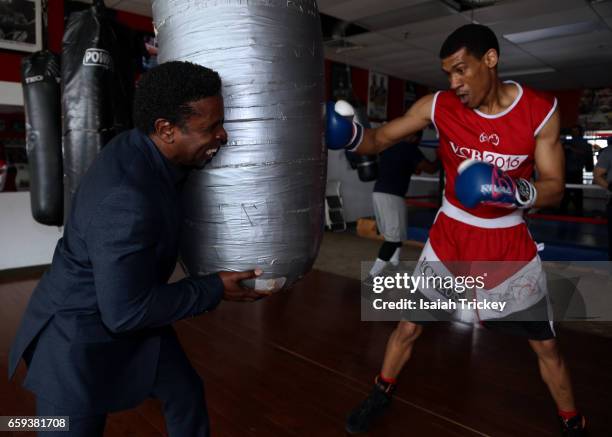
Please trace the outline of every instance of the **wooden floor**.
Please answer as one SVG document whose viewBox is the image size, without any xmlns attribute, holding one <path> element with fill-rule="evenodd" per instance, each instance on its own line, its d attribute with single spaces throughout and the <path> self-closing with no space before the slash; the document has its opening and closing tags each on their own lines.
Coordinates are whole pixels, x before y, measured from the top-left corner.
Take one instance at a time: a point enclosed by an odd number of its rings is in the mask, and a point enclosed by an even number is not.
<svg viewBox="0 0 612 437">
<path fill-rule="evenodd" d="M 214 436 L 343 436 L 345 414 L 369 392 L 374 374 L 378 371 L 386 340 L 394 324 L 360 322 L 359 281 L 315 270 L 292 290 L 252 304 L 223 303 L 215 312 L 176 324 L 176 330 L 193 364 L 204 380 Z M 538 374 L 535 358 L 525 341 L 458 324 L 442 324 L 426 330 L 416 346 L 414 356 L 402 375 L 396 398 L 389 413 L 370 436 L 558 436 L 554 406 Z M 570 331 L 561 331 L 560 341 L 573 375 L 577 398 L 591 425 L 591 436 L 612 436 L 612 340 Z M 6 375 L 9 344 L 40 272 L 35 270 L 0 277 L 0 375 Z M 136 409 L 110 415 L 104 436 L 164 436 L 165 430 L 159 404 L 151 399 Z M 0 415 L 34 415 L 34 398 L 19 386 L 25 370 L 22 364 L 15 380 L 9 383 L 4 376 L 0 377 Z M 16 437 L 25 437 L 33 433 L 15 433 Z"/>
</svg>

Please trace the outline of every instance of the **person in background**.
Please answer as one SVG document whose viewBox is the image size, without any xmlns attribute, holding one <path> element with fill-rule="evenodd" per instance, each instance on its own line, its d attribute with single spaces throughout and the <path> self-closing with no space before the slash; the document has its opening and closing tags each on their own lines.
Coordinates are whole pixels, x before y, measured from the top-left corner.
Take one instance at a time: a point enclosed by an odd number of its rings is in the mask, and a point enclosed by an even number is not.
<svg viewBox="0 0 612 437">
<path fill-rule="evenodd" d="M 405 198 L 412 175 L 424 172 L 433 173 L 439 168 L 437 160 L 432 162 L 425 158 L 418 146 L 422 137 L 421 130 L 379 154 L 379 174 L 372 193 L 373 204 L 377 227 L 385 240 L 379 250 L 378 256 L 365 282 L 371 281 L 373 277 L 380 275 L 387 268 L 397 266 L 400 261 L 400 252 L 403 240 L 407 239 L 407 214 Z"/>
<path fill-rule="evenodd" d="M 572 129 L 571 133 L 572 139 L 563 143 L 566 157 L 565 161 L 566 183 L 571 184 L 583 184 L 583 169 L 589 172 L 593 172 L 593 153 L 591 144 L 584 138 L 584 129 L 579 125 L 575 125 Z M 567 188 L 561 203 L 560 209 L 563 214 L 567 213 L 570 202 L 573 203 L 575 215 L 583 216 L 583 190 L 578 188 Z"/>
<path fill-rule="evenodd" d="M 607 142 L 607 147 L 601 150 L 594 171 L 594 177 L 593 182 L 605 189 L 608 193 L 607 215 L 608 225 L 608 259 L 612 262 L 612 137 L 608 137 Z"/>
<path fill-rule="evenodd" d="M 0 159 L 0 191 L 1 193 L 4 189 L 5 183 L 7 176 L 7 169 L 8 167 L 5 161 L 1 158 Z"/>
</svg>

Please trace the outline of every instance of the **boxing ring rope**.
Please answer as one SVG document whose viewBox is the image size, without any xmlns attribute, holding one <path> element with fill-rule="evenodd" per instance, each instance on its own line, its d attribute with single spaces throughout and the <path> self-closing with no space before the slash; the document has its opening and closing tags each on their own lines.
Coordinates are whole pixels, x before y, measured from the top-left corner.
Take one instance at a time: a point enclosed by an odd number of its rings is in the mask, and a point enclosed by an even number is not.
<svg viewBox="0 0 612 437">
<path fill-rule="evenodd" d="M 584 223 L 598 225 L 605 225 L 609 222 L 606 218 L 587 217 L 552 214 L 529 213 L 525 216 L 529 218 L 578 223 Z M 412 196 L 406 196 L 406 205 L 431 209 L 438 209 L 441 206 L 436 202 L 429 202 L 421 199 L 429 199 L 437 197 L 433 195 L 416 195 Z M 569 184 L 565 184 L 565 189 L 579 189 L 595 191 L 605 191 L 603 188 L 597 185 Z M 422 176 L 416 175 L 411 178 L 411 181 L 416 181 L 432 183 L 439 183 L 439 178 L 434 176 Z"/>
<path fill-rule="evenodd" d="M 592 184 L 594 185 L 580 184 L 565 184 L 565 188 L 576 189 L 597 190 L 605 190 L 598 185 Z M 433 176 L 425 176 L 415 175 L 411 177 L 411 181 L 434 182 L 438 182 L 440 178 Z"/>
</svg>

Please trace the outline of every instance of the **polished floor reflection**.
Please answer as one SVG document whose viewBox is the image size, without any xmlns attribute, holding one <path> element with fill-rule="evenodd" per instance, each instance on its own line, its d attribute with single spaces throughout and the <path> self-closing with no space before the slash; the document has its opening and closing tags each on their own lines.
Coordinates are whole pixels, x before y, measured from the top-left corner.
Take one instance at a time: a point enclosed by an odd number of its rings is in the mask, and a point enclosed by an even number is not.
<svg viewBox="0 0 612 437">
<path fill-rule="evenodd" d="M 193 364 L 205 382 L 214 436 L 342 436 L 345 415 L 369 390 L 382 358 L 386 340 L 394 325 L 390 323 L 366 323 L 360 321 L 359 281 L 315 270 L 293 289 L 252 304 L 223 303 L 215 312 L 177 323 L 176 330 Z M 525 341 L 460 324 L 441 324 L 427 329 L 416 345 L 414 356 L 402 375 L 396 399 L 388 416 L 370 436 L 558 436 L 554 407 L 538 374 L 535 357 Z M 612 402 L 612 339 L 561 329 L 560 341 L 572 372 L 577 397 L 591 424 L 591 436 L 609 436 L 612 425 L 609 406 Z M 8 347 L 29 296 L 41 273 L 38 268 L 0 275 L 0 374 L 6 375 Z M 159 404 L 151 399 L 136 409 L 110 415 L 105 436 L 164 436 L 165 430 Z M 8 383 L 5 376 L 0 379 L 0 415 L 34 415 L 34 398 L 19 386 L 25 370 L 22 364 L 15 381 Z M 25 437 L 34 433 L 15 433 L 15 437 Z"/>
</svg>

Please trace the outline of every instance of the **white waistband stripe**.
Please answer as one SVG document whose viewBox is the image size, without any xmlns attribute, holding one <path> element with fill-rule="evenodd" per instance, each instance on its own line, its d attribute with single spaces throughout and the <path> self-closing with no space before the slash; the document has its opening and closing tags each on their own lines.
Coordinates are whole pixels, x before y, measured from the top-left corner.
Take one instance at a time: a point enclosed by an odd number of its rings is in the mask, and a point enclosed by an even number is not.
<svg viewBox="0 0 612 437">
<path fill-rule="evenodd" d="M 440 211 L 449 217 L 461 222 L 477 227 L 493 229 L 498 228 L 509 228 L 524 223 L 523 215 L 523 211 L 518 209 L 505 216 L 494 218 L 482 218 L 471 214 L 453 205 L 445 198 L 444 199 Z"/>
</svg>

